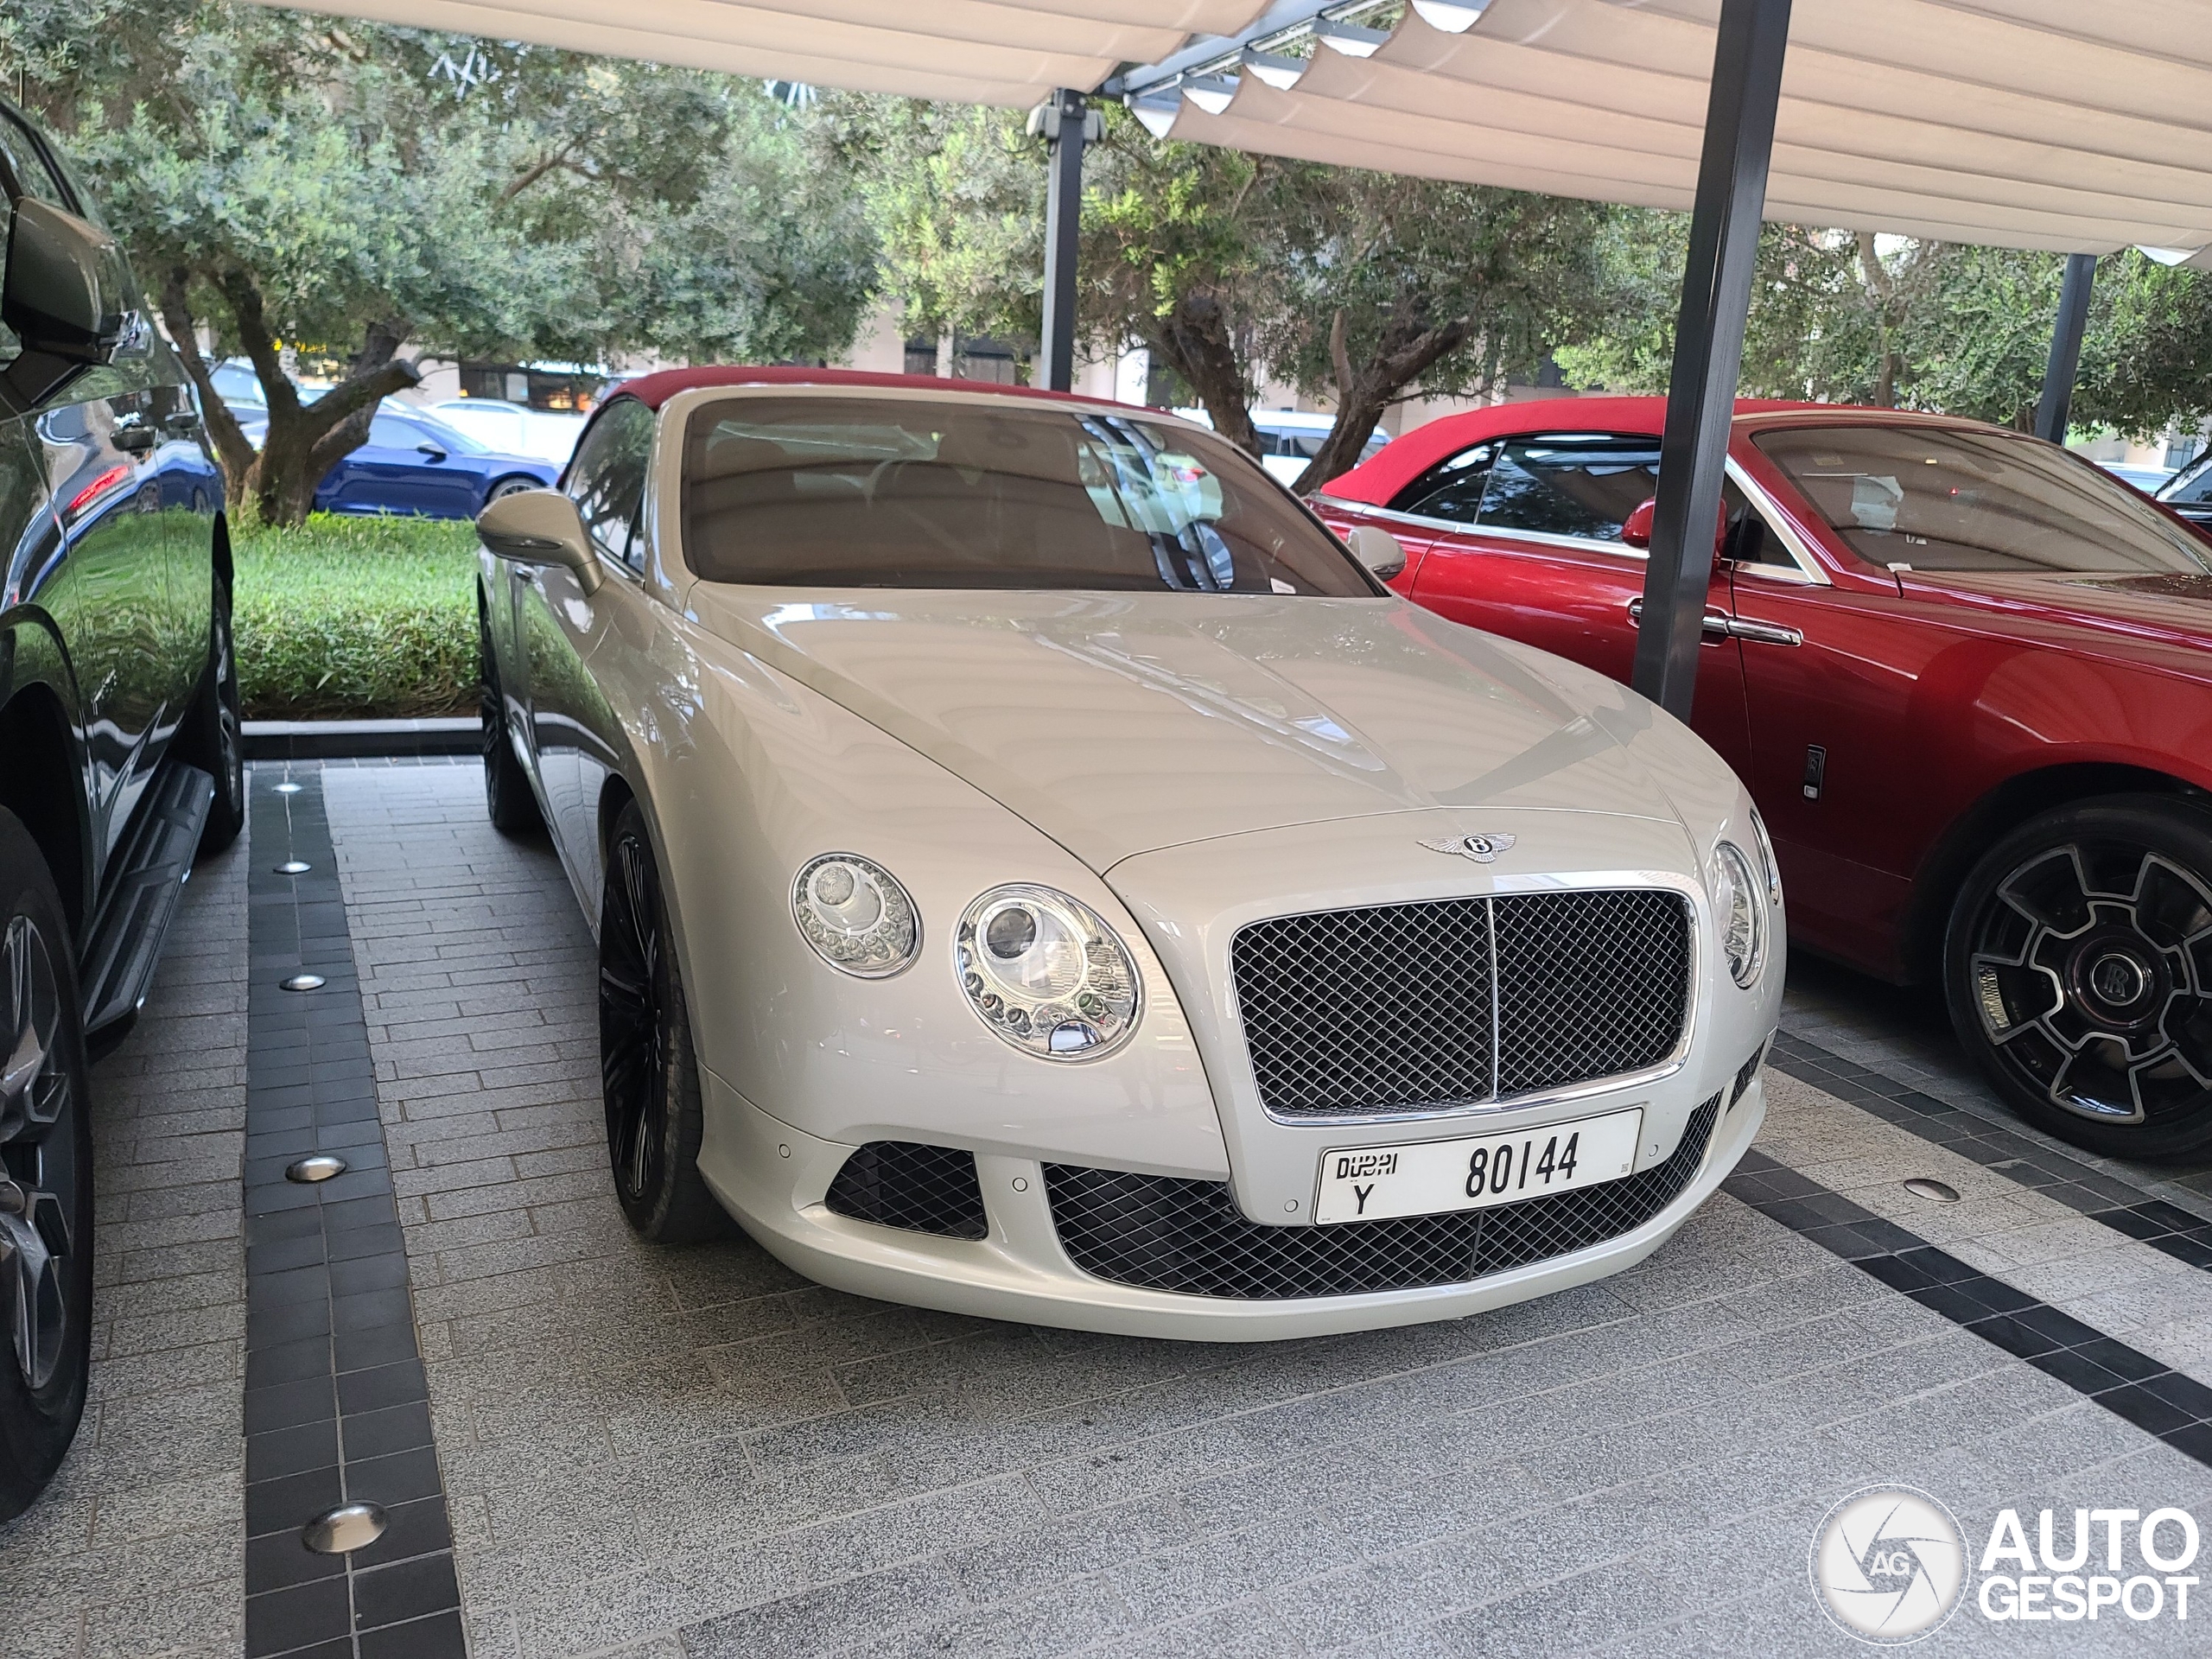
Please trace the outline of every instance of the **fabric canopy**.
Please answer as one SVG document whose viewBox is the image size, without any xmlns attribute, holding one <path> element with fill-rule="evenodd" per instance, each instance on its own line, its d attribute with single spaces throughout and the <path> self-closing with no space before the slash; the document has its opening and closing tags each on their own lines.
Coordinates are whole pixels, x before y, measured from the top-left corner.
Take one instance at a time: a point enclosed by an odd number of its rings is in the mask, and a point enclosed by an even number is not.
<svg viewBox="0 0 2212 1659">
<path fill-rule="evenodd" d="M 1686 209 L 1693 198 L 1720 0 L 1414 0 L 1389 36 L 1325 26 L 1302 62 L 1270 52 L 1238 70 L 1234 40 L 1271 34 L 1280 16 L 1313 13 L 1292 0 L 307 0 L 307 9 L 401 24 L 858 90 L 1014 106 L 1038 104 L 1055 88 L 1146 84 L 1126 66 L 1211 58 L 1228 70 L 1135 97 L 1137 113 L 1165 136 L 1263 153 L 1635 205 Z M 1766 212 L 1770 219 L 2053 251 L 2104 254 L 2133 244 L 2212 269 L 2212 0 L 1795 0 Z"/>
<path fill-rule="evenodd" d="M 1180 48 L 1192 35 L 1232 35 L 1253 21 L 1267 0 L 785 0 L 782 4 L 733 3 L 728 0 L 283 0 L 299 9 L 397 24 L 834 87 L 1016 107 L 1038 104 L 1057 87 L 1093 88 L 1124 62 L 1154 62 Z"/>
<path fill-rule="evenodd" d="M 2193 255 L 2212 245 L 2212 0 L 2125 0 L 2099 7 L 2069 0 L 1795 0 L 1766 207 L 1768 219 L 2002 245 L 2103 254 L 2133 244 Z M 1639 205 L 1687 209 L 1694 188 L 1719 0 L 1417 0 L 1380 45 L 1353 35 L 1323 36 L 1301 73 L 1271 59 L 1267 79 L 1251 72 L 1137 104 L 1148 125 L 1173 137 L 1331 162 Z"/>
</svg>

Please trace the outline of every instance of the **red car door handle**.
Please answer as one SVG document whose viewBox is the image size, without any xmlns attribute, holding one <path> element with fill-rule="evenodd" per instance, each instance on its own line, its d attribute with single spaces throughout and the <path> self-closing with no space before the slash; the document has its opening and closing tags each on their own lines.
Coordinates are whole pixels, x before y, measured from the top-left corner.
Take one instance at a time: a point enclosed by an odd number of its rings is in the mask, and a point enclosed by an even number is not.
<svg viewBox="0 0 2212 1659">
<path fill-rule="evenodd" d="M 1731 639 L 1789 646 L 1802 646 L 1804 639 L 1801 630 L 1709 611 L 1704 613 L 1702 631 L 1707 639 Z M 1629 600 L 1626 607 L 1630 625 L 1639 626 L 1644 601 L 1640 596 Z"/>
<path fill-rule="evenodd" d="M 1702 631 L 1705 638 L 1711 639 L 1722 639 L 1731 637 L 1730 619 L 1719 613 L 1708 611 L 1703 616 Z M 1630 626 L 1639 627 L 1644 602 L 1642 597 L 1638 596 L 1627 601 L 1626 610 Z"/>
</svg>

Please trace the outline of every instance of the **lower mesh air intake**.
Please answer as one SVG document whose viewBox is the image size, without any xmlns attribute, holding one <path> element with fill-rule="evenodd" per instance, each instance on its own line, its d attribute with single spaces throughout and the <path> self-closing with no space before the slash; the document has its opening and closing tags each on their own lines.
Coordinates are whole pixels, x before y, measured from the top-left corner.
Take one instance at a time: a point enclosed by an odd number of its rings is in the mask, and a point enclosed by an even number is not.
<svg viewBox="0 0 2212 1659">
<path fill-rule="evenodd" d="M 1096 1278 L 1153 1289 L 1244 1300 L 1277 1300 L 1363 1294 L 1461 1283 L 1576 1251 L 1626 1234 L 1649 1220 L 1685 1190 L 1702 1162 L 1720 1105 L 1716 1095 L 1692 1113 L 1675 1152 L 1662 1164 L 1611 1182 L 1507 1205 L 1459 1213 L 1309 1226 L 1260 1226 L 1240 1214 L 1225 1184 L 1057 1165 L 1044 1166 L 1055 1230 L 1072 1262 Z"/>
<path fill-rule="evenodd" d="M 915 1143 L 873 1142 L 857 1148 L 841 1167 L 825 1198 L 826 1207 L 838 1215 L 893 1228 L 971 1240 L 983 1239 L 989 1230 L 972 1153 Z"/>
</svg>

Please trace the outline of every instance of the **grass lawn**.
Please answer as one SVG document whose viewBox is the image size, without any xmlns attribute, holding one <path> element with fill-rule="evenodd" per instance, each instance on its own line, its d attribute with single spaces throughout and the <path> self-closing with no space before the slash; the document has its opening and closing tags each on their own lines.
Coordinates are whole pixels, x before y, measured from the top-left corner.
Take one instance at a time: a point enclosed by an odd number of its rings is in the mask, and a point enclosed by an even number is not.
<svg viewBox="0 0 2212 1659">
<path fill-rule="evenodd" d="M 475 531 L 467 521 L 315 515 L 299 530 L 257 530 L 236 533 L 233 543 L 235 630 L 245 715 L 249 719 L 391 718 L 471 713 L 475 706 L 477 631 L 474 585 Z"/>
</svg>

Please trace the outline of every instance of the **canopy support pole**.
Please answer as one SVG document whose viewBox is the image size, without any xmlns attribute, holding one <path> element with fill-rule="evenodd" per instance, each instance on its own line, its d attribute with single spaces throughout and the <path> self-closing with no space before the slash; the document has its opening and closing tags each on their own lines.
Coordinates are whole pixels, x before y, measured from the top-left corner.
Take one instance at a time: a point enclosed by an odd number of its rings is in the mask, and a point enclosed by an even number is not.
<svg viewBox="0 0 2212 1659">
<path fill-rule="evenodd" d="M 1076 325 L 1077 266 L 1080 223 L 1083 159 L 1091 116 L 1084 93 L 1062 88 L 1037 113 L 1043 118 L 1036 123 L 1050 142 L 1040 360 L 1043 385 L 1050 390 L 1065 391 L 1072 389 Z"/>
<path fill-rule="evenodd" d="M 2044 385 L 2035 414 L 2035 435 L 2052 443 L 2064 444 L 2091 296 L 2097 256 L 2079 253 L 2068 256 Z"/>
<path fill-rule="evenodd" d="M 1635 689 L 1685 721 L 1690 720 L 1732 419 L 1760 231 L 1790 12 L 1790 0 L 1722 0 L 1672 367 L 1633 680 Z"/>
</svg>

